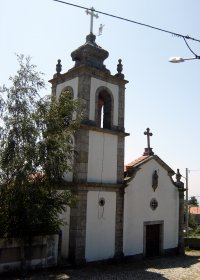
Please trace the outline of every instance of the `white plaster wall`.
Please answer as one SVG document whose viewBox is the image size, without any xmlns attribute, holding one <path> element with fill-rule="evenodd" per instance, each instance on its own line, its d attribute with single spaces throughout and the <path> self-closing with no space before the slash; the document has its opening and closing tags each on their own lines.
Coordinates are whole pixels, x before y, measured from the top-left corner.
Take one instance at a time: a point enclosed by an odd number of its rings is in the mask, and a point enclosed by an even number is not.
<svg viewBox="0 0 200 280">
<path fill-rule="evenodd" d="M 153 159 L 152 160 L 143 165 L 141 169 L 136 174 L 136 175 L 125 190 L 124 205 L 124 254 L 127 255 L 143 254 L 143 222 L 163 220 L 164 222 L 164 232 L 163 249 L 174 248 L 178 246 L 178 230 L 179 208 L 179 198 L 177 189 L 172 183 L 168 175 L 166 170 Z M 152 187 L 152 175 L 155 170 L 157 170 L 159 176 L 158 183 L 158 187 L 154 193 Z M 153 211 L 150 207 L 150 202 L 152 198 L 156 198 L 158 202 L 158 205 L 157 209 Z"/>
<path fill-rule="evenodd" d="M 72 159 L 68 161 L 68 165 L 73 168 L 69 171 L 64 172 L 63 177 L 64 180 L 68 182 L 72 182 L 73 178 L 73 173 L 74 159 L 74 155 L 73 153 L 73 157 Z M 73 151 L 74 149 L 74 144 L 75 142 L 74 135 L 71 135 L 72 145 Z"/>
<path fill-rule="evenodd" d="M 116 192 L 109 192 L 89 191 L 87 197 L 87 211 L 86 234 L 86 249 L 85 253 L 86 261 L 94 261 L 112 258 L 114 257 L 115 249 L 115 227 L 116 205 Z M 105 199 L 105 203 L 104 207 L 99 206 L 98 201 L 99 203 L 99 198 L 103 198 Z"/>
<path fill-rule="evenodd" d="M 114 101 L 114 109 L 113 120 L 113 124 L 117 126 L 118 124 L 118 105 L 119 91 L 119 87 L 116 85 L 94 78 L 91 78 L 91 87 L 90 106 L 90 114 L 89 116 L 90 120 L 95 120 L 95 97 L 97 89 L 102 86 L 108 88 L 112 93 Z"/>
<path fill-rule="evenodd" d="M 63 220 L 64 224 L 65 225 L 61 226 L 62 234 L 62 239 L 61 256 L 64 258 L 68 258 L 69 252 L 69 234 L 70 218 L 70 207 L 67 206 L 66 211 L 65 211 L 61 214 L 60 214 L 59 218 Z"/>
<path fill-rule="evenodd" d="M 75 78 L 70 80 L 69 80 L 57 85 L 56 90 L 56 96 L 58 97 L 62 91 L 62 90 L 68 86 L 72 88 L 73 89 L 74 99 L 77 99 L 78 95 L 78 77 Z"/>
<path fill-rule="evenodd" d="M 89 145 L 88 168 L 88 173 L 87 178 L 88 182 L 116 183 L 117 179 L 117 144 L 118 140 L 116 135 L 109 134 L 101 132 L 89 131 Z"/>
</svg>

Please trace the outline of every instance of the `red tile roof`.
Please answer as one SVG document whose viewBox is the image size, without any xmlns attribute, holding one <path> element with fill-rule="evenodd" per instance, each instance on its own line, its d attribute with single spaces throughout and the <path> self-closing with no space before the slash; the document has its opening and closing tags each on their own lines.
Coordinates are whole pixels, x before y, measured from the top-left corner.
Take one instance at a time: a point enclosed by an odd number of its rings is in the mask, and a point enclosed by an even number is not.
<svg viewBox="0 0 200 280">
<path fill-rule="evenodd" d="M 126 172 L 135 168 L 143 164 L 152 159 L 154 159 L 164 168 L 172 175 L 176 174 L 175 173 L 169 166 L 156 155 L 148 155 L 146 156 L 141 156 L 135 160 L 125 165 L 124 170 L 124 172 Z"/>
<path fill-rule="evenodd" d="M 200 207 L 196 206 L 191 206 L 193 207 L 189 207 L 189 210 L 190 214 L 199 214 L 200 216 Z"/>
<path fill-rule="evenodd" d="M 142 156 L 138 158 L 131 162 L 126 165 L 126 167 L 129 166 L 129 167 L 133 167 L 144 160 L 150 156 Z"/>
<path fill-rule="evenodd" d="M 126 171 L 131 168 L 135 167 L 136 165 L 141 163 L 142 162 L 147 158 L 150 156 L 140 156 L 140 157 L 129 163 L 124 166 L 124 171 Z"/>
</svg>

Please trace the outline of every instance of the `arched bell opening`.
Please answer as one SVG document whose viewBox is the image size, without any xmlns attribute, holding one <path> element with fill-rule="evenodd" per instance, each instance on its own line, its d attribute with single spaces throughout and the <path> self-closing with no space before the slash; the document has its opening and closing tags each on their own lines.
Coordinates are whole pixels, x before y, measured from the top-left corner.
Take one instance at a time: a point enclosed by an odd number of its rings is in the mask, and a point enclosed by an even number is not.
<svg viewBox="0 0 200 280">
<path fill-rule="evenodd" d="M 101 90 L 97 95 L 97 99 L 96 118 L 96 123 L 98 127 L 107 129 L 111 129 L 112 125 L 113 111 L 113 106 L 112 97 L 110 93 L 106 90 Z"/>
</svg>

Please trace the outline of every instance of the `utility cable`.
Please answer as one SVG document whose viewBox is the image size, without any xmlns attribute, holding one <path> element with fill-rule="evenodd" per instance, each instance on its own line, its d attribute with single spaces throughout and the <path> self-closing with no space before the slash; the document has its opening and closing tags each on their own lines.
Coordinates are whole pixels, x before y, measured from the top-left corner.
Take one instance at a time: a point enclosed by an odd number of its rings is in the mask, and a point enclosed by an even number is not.
<svg viewBox="0 0 200 280">
<path fill-rule="evenodd" d="M 183 37 L 185 43 L 192 54 L 198 59 L 200 59 L 200 56 L 199 56 L 192 50 L 187 41 L 185 37 Z"/>
<path fill-rule="evenodd" d="M 167 33 L 175 36 L 184 38 L 185 39 L 192 40 L 198 42 L 200 42 L 200 40 L 195 38 L 193 38 L 188 35 L 183 35 L 179 33 L 177 33 L 164 29 L 147 24 L 139 22 L 122 17 L 107 13 L 101 11 L 95 10 L 97 13 L 112 17 L 118 19 L 129 22 L 146 27 L 159 31 Z M 82 6 L 59 0 L 53 0 L 53 1 L 68 5 L 83 9 L 92 11 L 95 11 L 89 8 Z"/>
</svg>

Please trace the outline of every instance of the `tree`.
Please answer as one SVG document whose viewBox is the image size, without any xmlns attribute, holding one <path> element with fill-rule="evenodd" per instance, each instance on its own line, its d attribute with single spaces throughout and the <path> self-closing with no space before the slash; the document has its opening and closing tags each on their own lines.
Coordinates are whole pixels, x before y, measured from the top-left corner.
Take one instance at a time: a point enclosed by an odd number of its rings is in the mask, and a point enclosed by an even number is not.
<svg viewBox="0 0 200 280">
<path fill-rule="evenodd" d="M 82 115 L 79 102 L 72 99 L 69 92 L 62 93 L 59 98 L 52 98 L 48 96 L 42 99 L 39 95 L 39 91 L 45 87 L 44 81 L 41 77 L 42 73 L 36 71 L 36 66 L 31 63 L 31 59 L 22 55 L 16 55 L 20 66 L 15 76 L 10 78 L 12 85 L 10 88 L 3 86 L 0 91 L 5 96 L 0 99 L 0 112 L 2 117 L 3 123 L 0 128 L 0 237 L 14 237 L 25 238 L 40 234 L 48 234 L 58 232 L 62 221 L 58 218 L 58 214 L 65 210 L 66 206 L 74 203 L 75 199 L 70 191 L 58 191 L 58 189 L 67 189 L 66 183 L 63 178 L 63 174 L 71 169 L 71 163 L 74 155 L 73 142 L 73 134 L 79 126 Z M 76 112 L 76 119 L 73 119 L 74 112 Z"/>
<path fill-rule="evenodd" d="M 194 215 L 189 213 L 189 227 L 194 230 L 197 228 L 197 223 L 196 223 Z"/>
<path fill-rule="evenodd" d="M 188 204 L 190 206 L 199 206 L 199 204 L 197 198 L 194 196 L 193 196 L 189 199 Z"/>
</svg>

